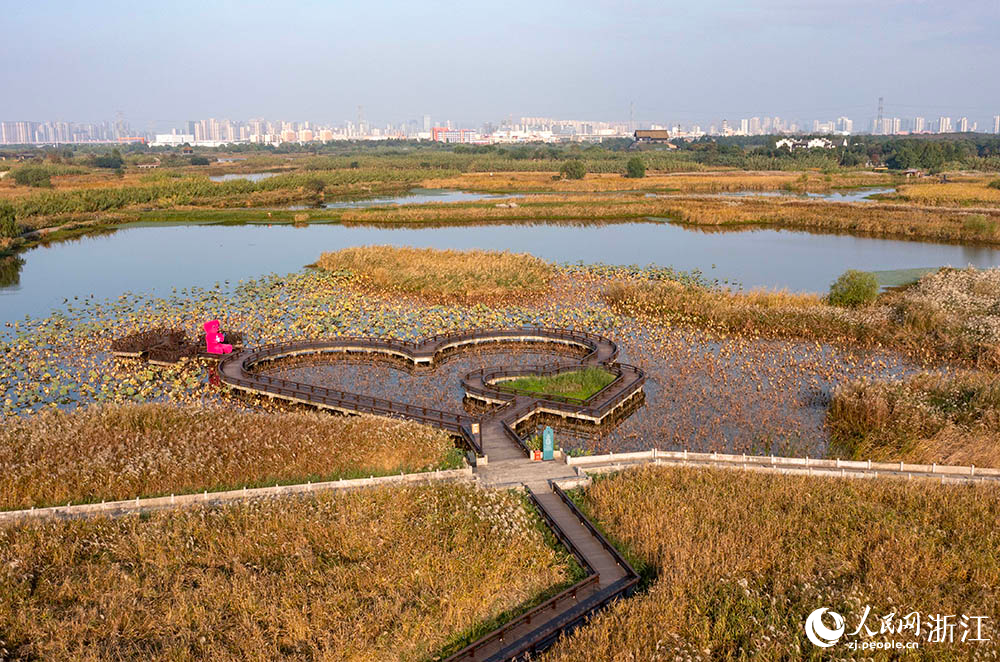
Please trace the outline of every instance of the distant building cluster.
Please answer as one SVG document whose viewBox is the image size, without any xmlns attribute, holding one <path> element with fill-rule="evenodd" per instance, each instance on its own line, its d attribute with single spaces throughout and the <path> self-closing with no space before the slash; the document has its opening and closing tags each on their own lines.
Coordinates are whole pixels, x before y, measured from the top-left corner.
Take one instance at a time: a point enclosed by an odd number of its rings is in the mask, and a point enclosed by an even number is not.
<svg viewBox="0 0 1000 662">
<path fill-rule="evenodd" d="M 939 133 L 961 133 L 978 131 L 978 122 L 970 121 L 968 117 L 962 117 L 955 120 L 951 117 L 945 116 L 930 119 L 918 116 L 913 118 L 885 117 L 872 119 L 871 131 L 872 135 L 901 135 Z M 1000 114 L 993 117 L 992 133 L 1000 134 Z"/>
<path fill-rule="evenodd" d="M 812 120 L 811 124 L 787 120 L 777 116 L 742 118 L 731 123 L 726 119 L 708 125 L 694 124 L 635 122 L 613 122 L 528 116 L 485 124 L 478 128 L 456 126 L 450 121 L 434 123 L 429 115 L 396 124 L 377 126 L 365 120 L 359 107 L 358 118 L 335 125 L 301 121 L 207 119 L 193 120 L 166 133 L 136 131 L 119 115 L 117 120 L 98 123 L 15 121 L 0 121 L 0 144 L 43 144 L 147 142 L 154 146 L 217 146 L 234 143 L 272 145 L 350 140 L 376 140 L 403 139 L 474 145 L 543 142 L 597 142 L 612 138 L 631 138 L 637 131 L 664 132 L 674 139 L 696 139 L 704 136 L 813 135 L 847 136 L 855 133 L 855 121 L 845 116 L 830 120 Z M 978 123 L 965 117 L 912 118 L 882 117 L 881 113 L 871 121 L 870 133 L 877 135 L 968 132 L 978 131 Z M 992 132 L 1000 135 L 1000 114 L 992 117 Z"/>
<path fill-rule="evenodd" d="M 48 122 L 30 121 L 0 121 L 0 144 L 40 144 L 144 142 L 148 139 L 148 135 L 135 133 L 123 118 L 117 120 L 98 123 L 82 123 L 59 121 Z"/>
</svg>

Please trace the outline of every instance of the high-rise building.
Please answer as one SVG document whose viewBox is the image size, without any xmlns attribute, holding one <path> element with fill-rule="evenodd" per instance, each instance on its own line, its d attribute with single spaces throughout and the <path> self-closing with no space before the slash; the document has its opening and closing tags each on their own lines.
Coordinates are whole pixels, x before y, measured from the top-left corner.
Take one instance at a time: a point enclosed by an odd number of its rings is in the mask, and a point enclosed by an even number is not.
<svg viewBox="0 0 1000 662">
<path fill-rule="evenodd" d="M 969 122 L 967 117 L 963 117 L 958 120 L 957 129 L 960 132 L 968 132 L 969 128 Z"/>
<path fill-rule="evenodd" d="M 761 121 L 759 117 L 754 117 L 749 119 L 749 133 L 752 135 L 759 135 L 762 133 L 761 128 Z"/>
<path fill-rule="evenodd" d="M 950 117 L 940 116 L 938 122 L 938 133 L 951 133 L 953 130 L 952 125 L 952 121 Z"/>
<path fill-rule="evenodd" d="M 926 121 L 924 117 L 915 117 L 913 123 L 913 133 L 921 133 L 925 131 Z"/>
<path fill-rule="evenodd" d="M 740 120 L 740 135 L 749 135 L 749 119 L 744 118 Z"/>
<path fill-rule="evenodd" d="M 1000 134 L 1000 115 L 995 115 L 993 118 L 993 134 Z"/>
<path fill-rule="evenodd" d="M 425 114 L 423 117 L 423 131 L 429 133 L 431 132 L 432 127 L 431 120 L 431 116 Z"/>
</svg>

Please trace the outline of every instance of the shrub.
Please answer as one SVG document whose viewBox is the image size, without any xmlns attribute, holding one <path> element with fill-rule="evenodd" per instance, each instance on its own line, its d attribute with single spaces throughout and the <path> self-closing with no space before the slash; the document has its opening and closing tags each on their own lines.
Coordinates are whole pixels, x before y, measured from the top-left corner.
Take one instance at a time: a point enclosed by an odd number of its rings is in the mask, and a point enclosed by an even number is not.
<svg viewBox="0 0 1000 662">
<path fill-rule="evenodd" d="M 16 222 L 15 217 L 15 211 L 13 206 L 3 201 L 0 205 L 0 237 L 11 238 L 18 237 L 21 233 L 21 229 Z"/>
<path fill-rule="evenodd" d="M 207 166 L 210 162 L 208 158 L 203 156 L 192 156 L 190 160 L 191 165 L 200 166 Z"/>
<path fill-rule="evenodd" d="M 324 180 L 318 177 L 314 177 L 306 180 L 303 184 L 303 189 L 306 191 L 318 196 L 322 194 L 325 188 L 326 184 Z"/>
<path fill-rule="evenodd" d="M 871 273 L 854 270 L 848 270 L 837 279 L 831 286 L 828 301 L 832 305 L 844 307 L 857 307 L 874 301 L 878 297 L 879 287 L 876 277 Z"/>
<path fill-rule="evenodd" d="M 1000 179 L 996 179 L 992 181 L 988 184 L 989 189 L 990 188 L 997 189 L 1000 189 Z"/>
<path fill-rule="evenodd" d="M 117 169 L 123 166 L 124 162 L 120 152 L 118 149 L 114 149 L 111 153 L 102 155 L 95 158 L 94 163 L 95 166 L 100 168 Z"/>
<path fill-rule="evenodd" d="M 14 180 L 18 185 L 43 188 L 51 187 L 50 173 L 45 167 L 37 166 L 23 166 L 14 170 L 13 175 Z"/>
<path fill-rule="evenodd" d="M 633 157 L 627 162 L 626 169 L 626 177 L 631 178 L 641 178 L 645 177 L 646 171 L 645 163 L 638 157 Z"/>
<path fill-rule="evenodd" d="M 585 164 L 579 160 L 571 160 L 565 162 L 560 169 L 560 174 L 563 178 L 576 180 L 583 179 L 587 172 Z"/>
<path fill-rule="evenodd" d="M 975 214 L 967 217 L 963 223 L 963 228 L 970 233 L 982 236 L 990 236 L 994 234 L 997 228 L 997 222 L 981 214 Z"/>
</svg>

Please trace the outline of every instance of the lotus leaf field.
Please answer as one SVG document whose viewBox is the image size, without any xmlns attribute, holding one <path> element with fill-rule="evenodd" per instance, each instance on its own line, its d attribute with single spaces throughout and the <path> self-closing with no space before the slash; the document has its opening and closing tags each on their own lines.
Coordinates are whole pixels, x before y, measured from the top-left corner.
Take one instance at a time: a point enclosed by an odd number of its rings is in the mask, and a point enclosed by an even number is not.
<svg viewBox="0 0 1000 662">
<path fill-rule="evenodd" d="M 826 450 L 825 409 L 834 388 L 861 377 L 905 376 L 917 368 L 909 359 L 885 350 L 811 341 L 769 339 L 760 334 L 696 327 L 697 318 L 673 317 L 666 321 L 617 311 L 602 299 L 601 292 L 614 281 L 645 282 L 679 277 L 663 270 L 560 267 L 544 298 L 507 296 L 490 305 L 426 304 L 356 288 L 350 275 L 312 270 L 236 283 L 220 283 L 209 289 L 183 290 L 162 298 L 128 292 L 113 301 L 75 300 L 47 319 L 26 319 L 12 324 L 0 348 L 4 361 L 0 379 L 0 405 L 7 416 L 92 403 L 109 404 L 154 402 L 267 410 L 274 404 L 234 395 L 214 384 L 210 369 L 196 361 L 164 368 L 109 356 L 110 341 L 128 331 L 157 327 L 182 328 L 195 338 L 202 320 L 220 318 L 224 327 L 242 332 L 246 344 L 347 335 L 365 335 L 415 339 L 446 331 L 528 325 L 582 329 L 614 337 L 622 350 L 621 360 L 643 367 L 649 377 L 646 404 L 619 426 L 579 438 L 578 445 L 589 451 L 684 448 L 699 450 L 767 451 L 818 456 Z M 345 361 L 339 365 L 317 367 L 326 386 L 404 400 L 420 390 L 397 393 L 394 381 L 379 378 L 379 374 Z M 461 408 L 455 375 L 437 379 L 422 397 L 439 408 Z M 698 275 L 681 277 L 690 287 L 701 287 Z M 455 371 L 470 359 L 458 355 Z M 497 365 L 491 359 L 478 365 Z"/>
</svg>

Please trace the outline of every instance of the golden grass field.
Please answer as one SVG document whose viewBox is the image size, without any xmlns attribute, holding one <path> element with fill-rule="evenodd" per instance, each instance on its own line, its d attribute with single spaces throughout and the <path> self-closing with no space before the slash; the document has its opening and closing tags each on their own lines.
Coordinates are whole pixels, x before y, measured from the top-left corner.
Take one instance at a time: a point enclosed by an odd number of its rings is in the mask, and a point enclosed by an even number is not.
<svg viewBox="0 0 1000 662">
<path fill-rule="evenodd" d="M 652 217 L 663 218 L 712 230 L 729 230 L 760 225 L 772 225 L 813 231 L 940 241 L 967 241 L 979 243 L 1000 242 L 1000 210 L 976 209 L 966 211 L 955 208 L 939 209 L 910 206 L 896 202 L 863 202 L 855 203 L 761 197 L 717 198 L 671 195 L 652 198 L 633 192 L 616 193 L 596 192 L 523 196 L 500 202 L 406 205 L 346 210 L 338 216 L 342 222 L 382 224 L 409 223 L 460 223 L 538 221 L 594 221 L 639 219 Z"/>
<path fill-rule="evenodd" d="M 1000 585 L 1000 491 L 994 486 L 950 486 L 920 481 L 856 480 L 783 476 L 732 471 L 650 467 L 630 470 L 597 481 L 581 493 L 583 507 L 651 578 L 648 591 L 619 603 L 558 644 L 543 658 L 547 662 L 670 660 L 700 660 L 900 659 L 897 652 L 853 653 L 841 645 L 824 651 L 806 641 L 803 622 L 812 610 L 826 606 L 843 615 L 852 633 L 868 604 L 872 608 L 868 623 L 878 631 L 877 616 L 908 613 L 985 615 L 985 643 L 926 643 L 926 633 L 917 657 L 931 660 L 994 659 L 1000 645 L 996 624 Z"/>
<path fill-rule="evenodd" d="M 556 272 L 553 265 L 531 255 L 481 250 L 465 251 L 368 246 L 350 248 L 330 253 L 323 253 L 316 264 L 321 268 L 333 272 L 348 272 L 364 287 L 372 287 L 386 294 L 416 295 L 434 300 L 469 302 L 496 300 L 509 296 L 539 295 L 547 291 Z"/>
<path fill-rule="evenodd" d="M 768 191 L 781 190 L 828 190 L 833 187 L 881 186 L 892 184 L 895 180 L 891 175 L 861 172 L 831 174 L 792 172 L 713 171 L 701 173 L 683 173 L 671 174 L 648 172 L 645 177 L 633 179 L 614 173 L 590 173 L 580 180 L 560 179 L 558 172 L 530 172 L 464 173 L 455 177 L 425 179 L 421 185 L 430 188 L 454 188 L 470 190 L 505 192 L 533 191 L 594 192 L 641 190 L 665 190 L 703 193 L 746 190 Z"/>
<path fill-rule="evenodd" d="M 449 644 L 457 645 L 482 624 L 572 579 L 565 556 L 548 545 L 536 517 L 529 515 L 518 495 L 456 485 L 381 489 L 249 502 L 214 509 L 197 508 L 117 518 L 22 524 L 0 528 L 0 649 L 3 660 L 73 660 L 268 661 L 277 659 L 382 662 L 429 659 Z"/>
<path fill-rule="evenodd" d="M 946 205 L 986 205 L 993 206 L 1000 205 L 1000 189 L 988 185 L 997 178 L 976 178 L 969 181 L 960 181 L 945 183 L 936 183 L 913 185 L 906 185 L 899 187 L 898 193 L 901 198 L 908 201 L 921 204 Z"/>
<path fill-rule="evenodd" d="M 170 404 L 95 406 L 70 413 L 50 409 L 31 416 L 6 419 L 0 429 L 0 509 L 14 509 L 80 502 L 129 499 L 137 497 L 257 486 L 416 471 L 456 461 L 451 440 L 445 432 L 415 423 L 368 416 L 343 417 L 321 412 L 245 412 L 215 408 L 208 409 Z"/>
</svg>

